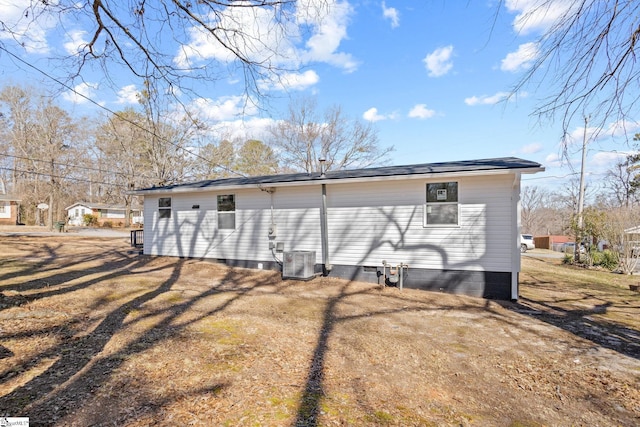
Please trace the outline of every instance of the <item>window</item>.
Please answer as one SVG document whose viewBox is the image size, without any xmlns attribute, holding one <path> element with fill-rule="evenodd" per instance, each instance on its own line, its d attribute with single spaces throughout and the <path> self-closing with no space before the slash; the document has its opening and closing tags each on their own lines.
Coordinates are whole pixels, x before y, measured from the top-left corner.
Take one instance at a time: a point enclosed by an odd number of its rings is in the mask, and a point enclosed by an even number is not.
<svg viewBox="0 0 640 427">
<path fill-rule="evenodd" d="M 426 201 L 424 219 L 424 226 L 443 225 L 458 225 L 459 216 L 458 205 L 458 182 L 445 182 L 443 183 L 429 183 L 426 187 Z"/>
<path fill-rule="evenodd" d="M 159 217 L 160 219 L 165 218 L 171 218 L 171 198 L 169 197 L 161 197 L 158 202 L 159 212 Z"/>
<path fill-rule="evenodd" d="M 218 195 L 217 198 L 218 224 L 218 229 L 235 229 L 235 195 Z"/>
<path fill-rule="evenodd" d="M 5 213 L 7 212 L 6 208 L 6 204 L 5 203 L 7 202 L 1 201 L 0 202 L 0 213 Z"/>
</svg>

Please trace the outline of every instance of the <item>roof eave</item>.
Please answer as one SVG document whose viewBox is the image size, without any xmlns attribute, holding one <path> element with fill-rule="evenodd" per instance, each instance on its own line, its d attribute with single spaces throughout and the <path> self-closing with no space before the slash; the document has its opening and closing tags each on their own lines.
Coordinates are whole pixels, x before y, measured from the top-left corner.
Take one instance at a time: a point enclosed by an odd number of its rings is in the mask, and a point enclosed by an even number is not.
<svg viewBox="0 0 640 427">
<path fill-rule="evenodd" d="M 530 167 L 526 168 L 492 169 L 466 171 L 440 172 L 383 176 L 335 178 L 327 177 L 323 178 L 319 177 L 306 180 L 296 181 L 273 182 L 261 184 L 259 183 L 194 187 L 187 186 L 172 188 L 161 187 L 154 189 L 134 190 L 127 192 L 127 194 L 139 196 L 159 194 L 174 194 L 200 192 L 209 192 L 225 190 L 235 190 L 251 188 L 265 189 L 269 188 L 286 187 L 294 187 L 326 184 L 330 185 L 346 183 L 351 183 L 372 182 L 406 180 L 429 179 L 439 178 L 444 176 L 449 177 L 458 177 L 488 175 L 502 175 L 519 173 L 528 174 L 532 174 L 545 171 L 545 167 Z"/>
</svg>

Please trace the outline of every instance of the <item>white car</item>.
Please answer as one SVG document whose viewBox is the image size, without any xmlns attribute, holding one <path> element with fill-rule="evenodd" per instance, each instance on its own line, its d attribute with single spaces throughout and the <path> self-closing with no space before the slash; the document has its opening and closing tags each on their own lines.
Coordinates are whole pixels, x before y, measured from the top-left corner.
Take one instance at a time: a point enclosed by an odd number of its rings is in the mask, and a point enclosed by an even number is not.
<svg viewBox="0 0 640 427">
<path fill-rule="evenodd" d="M 521 234 L 521 240 L 520 249 L 522 253 L 527 252 L 525 251 L 530 250 L 535 249 L 535 245 L 533 235 L 527 234 Z"/>
</svg>

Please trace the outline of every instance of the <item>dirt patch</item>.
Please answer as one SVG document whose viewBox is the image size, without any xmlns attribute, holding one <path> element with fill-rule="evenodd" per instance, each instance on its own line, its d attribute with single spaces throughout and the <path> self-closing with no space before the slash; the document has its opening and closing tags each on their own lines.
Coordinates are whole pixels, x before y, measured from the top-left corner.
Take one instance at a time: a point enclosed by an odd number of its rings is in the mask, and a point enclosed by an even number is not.
<svg viewBox="0 0 640 427">
<path fill-rule="evenodd" d="M 624 426 L 640 425 L 640 304 L 638 294 L 627 290 L 628 277 L 573 271 L 548 260 L 523 259 L 522 298 L 518 303 L 503 303 L 466 297 L 320 278 L 309 282 L 282 281 L 276 272 L 234 269 L 206 261 L 140 256 L 130 252 L 126 240 L 65 236 L 4 236 L 0 238 L 0 415 L 28 416 L 34 425 L 229 425 L 316 426 L 343 425 L 438 426 L 541 426 L 545 425 Z"/>
</svg>

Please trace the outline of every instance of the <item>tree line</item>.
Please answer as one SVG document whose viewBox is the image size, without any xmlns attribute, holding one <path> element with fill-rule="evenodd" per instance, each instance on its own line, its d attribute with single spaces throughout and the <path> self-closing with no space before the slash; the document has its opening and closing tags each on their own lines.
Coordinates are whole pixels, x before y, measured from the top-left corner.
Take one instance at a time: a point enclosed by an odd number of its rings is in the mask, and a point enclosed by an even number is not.
<svg viewBox="0 0 640 427">
<path fill-rule="evenodd" d="M 579 247 L 581 243 L 586 249 L 582 261 L 588 264 L 593 263 L 593 255 L 598 249 L 609 248 L 615 255 L 615 265 L 626 273 L 631 273 L 638 262 L 640 253 L 640 230 L 635 233 L 634 228 L 640 226 L 640 154 L 629 154 L 614 164 L 597 184 L 586 185 L 586 205 L 583 212 L 582 228 L 578 224 L 578 178 L 570 178 L 560 187 L 553 190 L 540 186 L 523 186 L 521 194 L 521 212 L 522 232 L 536 236 L 563 235 L 571 237 L 578 245 L 577 261 L 581 256 Z M 633 141 L 640 145 L 640 134 L 634 134 Z"/>
<path fill-rule="evenodd" d="M 10 191 L 21 199 L 20 221 L 34 225 L 38 213 L 37 205 L 45 202 L 48 206 L 46 224 L 50 226 L 56 221 L 65 219 L 65 208 L 79 201 L 126 206 L 128 212 L 137 202 L 129 193 L 131 189 L 218 178 L 318 171 L 320 157 L 326 158 L 326 170 L 366 167 L 385 163 L 393 147 L 381 147 L 375 128 L 370 124 L 348 117 L 337 105 L 321 112 L 313 98 L 303 98 L 291 102 L 286 119 L 276 121 L 268 128 L 264 139 L 231 140 L 225 139 L 215 140 L 210 131 L 213 125 L 188 114 L 177 114 L 174 108 L 149 85 L 138 96 L 139 105 L 104 114 L 100 117 L 76 117 L 56 104 L 52 97 L 32 87 L 7 86 L 0 90 L 0 177 Z"/>
</svg>

